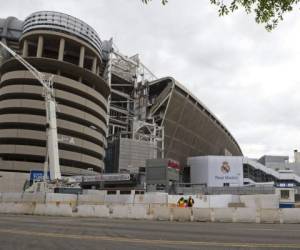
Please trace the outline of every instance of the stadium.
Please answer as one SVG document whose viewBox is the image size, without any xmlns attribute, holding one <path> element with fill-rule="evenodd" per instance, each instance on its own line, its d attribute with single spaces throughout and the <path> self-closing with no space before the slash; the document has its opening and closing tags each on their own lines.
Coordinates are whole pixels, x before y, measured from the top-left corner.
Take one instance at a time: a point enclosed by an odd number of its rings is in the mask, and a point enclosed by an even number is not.
<svg viewBox="0 0 300 250">
<path fill-rule="evenodd" d="M 17 52 L 39 71 L 53 76 L 57 108 L 60 165 L 63 175 L 89 174 L 93 172 L 117 172 L 145 167 L 145 161 L 150 158 L 169 158 L 178 162 L 184 168 L 189 156 L 212 155 L 242 156 L 242 152 L 237 142 L 225 126 L 203 103 L 181 84 L 171 77 L 157 78 L 141 61 L 138 55 L 127 56 L 115 49 L 112 40 L 101 40 L 96 31 L 86 23 L 72 16 L 52 11 L 42 11 L 31 14 L 23 21 L 11 17 L 0 20 L 0 39 Z M 41 87 L 32 75 L 15 60 L 2 51 L 1 65 L 0 108 L 0 170 L 4 172 L 28 173 L 32 170 L 42 170 L 46 155 L 45 111 Z"/>
</svg>

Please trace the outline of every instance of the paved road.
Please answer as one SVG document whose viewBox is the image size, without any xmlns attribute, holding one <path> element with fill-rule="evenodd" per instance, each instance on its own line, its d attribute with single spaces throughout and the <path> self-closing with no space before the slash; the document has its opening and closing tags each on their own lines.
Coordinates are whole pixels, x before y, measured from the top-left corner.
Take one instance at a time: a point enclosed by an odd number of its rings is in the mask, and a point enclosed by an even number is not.
<svg viewBox="0 0 300 250">
<path fill-rule="evenodd" d="M 35 250 L 39 249 L 50 250 L 70 249 L 74 250 L 113 249 L 300 249 L 300 225 L 260 224 L 202 223 L 195 222 L 189 223 L 158 221 L 147 221 L 83 218 L 57 217 L 23 216 L 0 215 L 0 249 L 11 250 Z"/>
</svg>

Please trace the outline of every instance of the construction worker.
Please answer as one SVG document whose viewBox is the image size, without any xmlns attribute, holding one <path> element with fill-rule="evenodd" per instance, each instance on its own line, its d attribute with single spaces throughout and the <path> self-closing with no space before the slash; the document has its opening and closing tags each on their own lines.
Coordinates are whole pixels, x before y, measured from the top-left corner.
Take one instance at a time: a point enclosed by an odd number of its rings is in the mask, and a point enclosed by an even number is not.
<svg viewBox="0 0 300 250">
<path fill-rule="evenodd" d="M 185 207 L 185 203 L 184 200 L 185 202 L 184 197 L 182 197 L 178 200 L 177 204 L 179 208 L 180 207 L 184 208 Z"/>
<path fill-rule="evenodd" d="M 190 195 L 187 202 L 187 207 L 193 207 L 194 203 L 194 200 Z"/>
</svg>

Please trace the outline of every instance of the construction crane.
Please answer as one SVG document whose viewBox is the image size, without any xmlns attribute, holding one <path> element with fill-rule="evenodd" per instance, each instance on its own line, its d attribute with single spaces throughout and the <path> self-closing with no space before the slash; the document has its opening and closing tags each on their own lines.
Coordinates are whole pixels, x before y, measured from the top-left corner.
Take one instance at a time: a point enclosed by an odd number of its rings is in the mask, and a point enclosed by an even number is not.
<svg viewBox="0 0 300 250">
<path fill-rule="evenodd" d="M 44 74 L 40 72 L 20 56 L 14 51 L 0 41 L 0 45 L 7 51 L 26 68 L 31 72 L 31 73 L 40 83 L 43 87 L 43 95 L 45 99 L 46 119 L 46 129 L 47 141 L 44 171 L 44 181 L 47 175 L 48 167 L 49 165 L 50 176 L 50 180 L 61 180 L 61 174 L 59 162 L 58 140 L 57 131 L 56 106 L 54 91 L 53 86 L 53 75 L 49 77 Z"/>
</svg>

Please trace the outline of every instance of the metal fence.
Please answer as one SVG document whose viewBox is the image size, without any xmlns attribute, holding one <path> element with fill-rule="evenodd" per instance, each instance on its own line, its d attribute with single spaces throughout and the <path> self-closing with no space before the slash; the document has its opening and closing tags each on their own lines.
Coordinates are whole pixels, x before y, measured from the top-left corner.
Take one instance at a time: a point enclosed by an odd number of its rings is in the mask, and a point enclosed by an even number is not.
<svg viewBox="0 0 300 250">
<path fill-rule="evenodd" d="M 275 190 L 276 188 L 277 187 L 264 185 L 260 186 L 253 186 L 231 187 L 209 187 L 197 185 L 195 185 L 179 184 L 175 186 L 175 192 L 178 194 L 200 194 L 198 193 L 210 195 L 225 194 L 241 195 L 262 194 L 275 194 Z M 295 190 L 295 194 L 299 195 L 299 201 L 300 199 L 300 186 L 297 186 L 292 188 L 296 189 Z"/>
<path fill-rule="evenodd" d="M 198 194 L 198 193 L 210 195 L 225 194 L 241 195 L 262 194 L 274 194 L 275 192 L 275 187 L 271 186 L 259 186 L 251 187 L 253 186 L 245 187 L 213 187 L 195 186 L 185 187 L 187 186 L 182 186 L 178 185 L 177 187 L 176 185 L 176 193 L 179 194 Z"/>
</svg>

